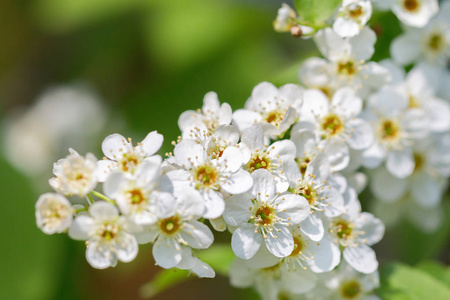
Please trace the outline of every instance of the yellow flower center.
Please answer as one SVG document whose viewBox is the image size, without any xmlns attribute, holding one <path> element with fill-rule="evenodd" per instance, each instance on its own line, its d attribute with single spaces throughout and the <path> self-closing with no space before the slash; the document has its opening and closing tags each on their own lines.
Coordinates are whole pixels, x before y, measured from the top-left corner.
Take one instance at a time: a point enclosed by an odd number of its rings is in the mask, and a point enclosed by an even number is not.
<svg viewBox="0 0 450 300">
<path fill-rule="evenodd" d="M 304 248 L 305 245 L 301 237 L 297 236 L 298 237 L 294 237 L 294 249 L 290 255 L 291 256 L 296 256 L 301 253 Z"/>
<path fill-rule="evenodd" d="M 336 222 L 334 227 L 335 227 L 337 232 L 336 233 L 339 239 L 346 239 L 350 238 L 353 230 L 353 224 L 350 223 L 345 220 L 340 220 Z"/>
<path fill-rule="evenodd" d="M 128 194 L 131 204 L 139 204 L 145 201 L 146 199 L 142 193 L 143 192 L 139 189 L 136 189 L 129 191 Z"/>
<path fill-rule="evenodd" d="M 179 230 L 180 226 L 180 221 L 178 217 L 176 216 L 168 218 L 167 218 L 160 221 L 160 228 L 165 234 L 170 235 L 174 234 L 175 233 Z"/>
<path fill-rule="evenodd" d="M 195 173 L 195 178 L 198 184 L 205 186 L 210 186 L 216 183 L 219 177 L 219 175 L 217 171 L 213 166 L 209 165 L 204 165 L 197 168 L 197 169 Z"/>
<path fill-rule="evenodd" d="M 388 119 L 382 121 L 379 127 L 379 132 L 381 139 L 388 142 L 397 140 L 400 136 L 401 130 L 400 131 L 400 126 L 397 121 Z"/>
<path fill-rule="evenodd" d="M 420 6 L 420 5 L 419 1 L 415 0 L 404 0 L 403 2 L 403 6 L 406 10 L 410 12 L 414 12 L 418 10 Z"/>
<path fill-rule="evenodd" d="M 258 209 L 255 215 L 256 222 L 257 222 L 262 225 L 265 226 L 271 225 L 273 223 L 275 215 L 274 213 L 274 209 L 268 206 L 263 206 Z"/>
<path fill-rule="evenodd" d="M 349 6 L 348 9 L 349 16 L 354 19 L 356 19 L 362 16 L 363 15 L 363 11 L 361 6 L 356 4 L 353 4 Z"/>
<path fill-rule="evenodd" d="M 350 61 L 343 61 L 339 62 L 337 68 L 337 72 L 342 75 L 351 75 L 355 74 L 357 69 L 356 68 L 355 64 L 353 61 L 349 60 Z"/>
<path fill-rule="evenodd" d="M 429 48 L 435 51 L 439 51 L 443 48 L 445 44 L 444 37 L 439 33 L 435 33 L 430 36 L 428 43 Z"/>
<path fill-rule="evenodd" d="M 360 285 L 359 282 L 355 281 L 350 281 L 343 284 L 341 289 L 342 297 L 346 299 L 353 299 L 359 296 L 362 290 Z"/>
<path fill-rule="evenodd" d="M 340 118 L 340 117 L 334 114 L 330 114 L 324 118 L 323 119 L 321 123 L 321 129 L 326 132 L 327 136 L 334 136 L 340 133 L 344 130 L 344 124 Z"/>
<path fill-rule="evenodd" d="M 251 158 L 245 167 L 251 173 L 256 170 L 261 169 L 266 169 L 270 171 L 272 165 L 271 162 L 270 158 L 268 157 L 266 153 L 254 153 Z"/>
</svg>

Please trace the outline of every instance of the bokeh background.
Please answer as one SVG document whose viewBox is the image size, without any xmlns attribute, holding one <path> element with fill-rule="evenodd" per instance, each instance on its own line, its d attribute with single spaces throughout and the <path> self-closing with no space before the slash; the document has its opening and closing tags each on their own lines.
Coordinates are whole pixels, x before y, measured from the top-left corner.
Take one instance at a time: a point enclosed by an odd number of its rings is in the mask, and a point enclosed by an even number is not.
<svg viewBox="0 0 450 300">
<path fill-rule="evenodd" d="M 201 108 L 203 95 L 210 90 L 217 92 L 220 100 L 230 103 L 234 109 L 242 107 L 256 83 L 267 80 L 279 85 L 289 82 L 297 82 L 297 69 L 303 59 L 317 53 L 312 41 L 294 39 L 288 34 L 276 34 L 271 24 L 282 1 L 265 0 L 1 0 L 0 5 L 0 120 L 1 127 L 0 184 L 0 299 L 16 300 L 143 299 L 141 286 L 152 279 L 160 269 L 154 266 L 149 245 L 140 248 L 140 253 L 135 261 L 102 271 L 92 269 L 85 260 L 83 243 L 70 240 L 66 235 L 45 236 L 35 225 L 34 205 L 40 193 L 51 191 L 46 180 L 52 176 L 52 162 L 66 155 L 69 146 L 83 154 L 88 151 L 101 158 L 101 142 L 106 135 L 119 132 L 139 142 L 150 131 L 157 130 L 166 137 L 161 154 L 173 150 L 170 142 L 178 136 L 177 118 L 184 110 Z M 426 235 L 406 221 L 388 232 L 383 241 L 375 247 L 381 264 L 395 259 L 411 265 L 430 259 L 449 263 L 449 219 L 435 234 Z M 175 299 L 181 297 L 189 299 L 257 299 L 252 290 L 239 290 L 229 287 L 228 279 L 219 275 L 216 279 L 192 279 L 160 294 L 154 299 Z M 390 40 L 401 31 L 392 15 L 374 16 L 378 37 L 376 60 L 386 57 Z M 79 97 L 90 99 L 85 106 L 67 106 L 62 102 Z M 229 243 L 230 235 L 217 233 L 216 239 Z M 361 197 L 366 207 L 370 196 L 367 192 Z M 447 197 L 445 208 L 446 217 L 450 215 Z"/>
</svg>

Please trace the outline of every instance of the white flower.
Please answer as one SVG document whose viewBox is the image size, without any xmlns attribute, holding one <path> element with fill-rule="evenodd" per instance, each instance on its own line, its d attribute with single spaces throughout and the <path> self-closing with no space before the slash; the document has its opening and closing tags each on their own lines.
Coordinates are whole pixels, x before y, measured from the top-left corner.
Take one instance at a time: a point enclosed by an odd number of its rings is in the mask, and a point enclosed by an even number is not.
<svg viewBox="0 0 450 300">
<path fill-rule="evenodd" d="M 283 163 L 290 160 L 294 161 L 296 153 L 296 149 L 294 143 L 289 140 L 280 140 L 268 146 L 264 143 L 265 138 L 263 129 L 258 125 L 254 125 L 244 131 L 241 138 L 240 150 L 244 153 L 244 169 L 251 173 L 259 169 L 264 169 L 270 171 L 277 183 L 277 190 L 281 192 L 286 191 L 289 185 L 284 172 Z"/>
<path fill-rule="evenodd" d="M 404 79 L 399 70 L 394 70 L 398 75 L 396 81 L 399 81 L 396 85 L 400 94 L 405 97 L 409 108 L 422 110 L 427 118 L 427 128 L 433 132 L 442 132 L 450 130 L 450 106 L 447 102 L 436 97 L 436 94 L 439 88 L 440 78 L 443 75 L 441 69 L 425 64 L 419 64 L 412 69 Z M 391 65 L 391 71 L 396 67 Z"/>
<path fill-rule="evenodd" d="M 247 259 L 253 257 L 260 247 L 263 241 L 271 253 L 278 257 L 284 257 L 290 254 L 294 248 L 294 243 L 292 235 L 288 229 L 288 226 L 298 224 L 306 218 L 309 214 L 309 204 L 303 197 L 289 193 L 277 194 L 275 181 L 272 174 L 265 169 L 253 171 L 252 175 L 254 183 L 252 189 L 248 194 L 234 195 L 227 199 L 225 212 L 223 216 L 225 220 L 229 225 L 238 227 L 234 232 L 232 238 L 232 247 L 235 254 L 240 258 Z"/>
<path fill-rule="evenodd" d="M 294 249 L 290 255 L 284 259 L 284 261 L 290 270 L 296 270 L 297 268 L 304 269 L 309 269 L 316 273 L 328 272 L 334 269 L 340 262 L 341 253 L 338 245 L 335 244 L 332 238 L 329 234 L 325 234 L 319 242 L 313 240 L 304 235 L 301 229 L 302 224 L 299 226 L 294 226 L 291 230 L 294 240 Z"/>
<path fill-rule="evenodd" d="M 57 176 L 50 179 L 49 184 L 57 191 L 65 195 L 76 195 L 80 197 L 85 197 L 88 193 L 94 189 L 97 184 L 97 160 L 93 154 L 89 153 L 84 157 L 80 155 L 73 149 L 69 149 L 70 154 L 66 158 L 58 160 L 59 161 L 54 164 L 53 173 Z"/>
<path fill-rule="evenodd" d="M 307 166 L 318 154 L 322 153 L 326 155 L 330 165 L 330 169 L 333 171 L 340 171 L 344 169 L 348 166 L 350 160 L 349 153 L 349 149 L 345 144 L 338 141 L 334 141 L 322 140 L 314 133 L 314 129 L 300 128 L 304 125 L 300 122 L 292 128 L 290 139 L 294 142 L 297 152 L 295 160 L 299 167 L 300 171 L 304 174 Z"/>
<path fill-rule="evenodd" d="M 163 136 L 155 131 L 148 133 L 145 139 L 136 146 L 132 146 L 131 139 L 127 139 L 119 134 L 113 134 L 106 137 L 102 143 L 102 150 L 106 158 L 98 162 L 99 171 L 98 172 L 99 181 L 104 182 L 109 174 L 116 170 L 132 174 L 135 170 L 137 166 L 147 159 L 151 159 L 157 161 L 161 161 L 161 157 L 155 154 L 160 148 L 163 142 Z"/>
<path fill-rule="evenodd" d="M 364 213 L 353 212 L 349 211 L 349 212 L 338 217 L 331 219 L 329 226 L 329 232 L 333 235 L 336 242 L 344 248 L 343 253 L 344 260 L 359 272 L 366 274 L 376 271 L 378 267 L 378 262 L 376 258 L 375 253 L 369 246 L 370 246 L 380 241 L 384 234 L 385 227 L 381 220 L 375 218 L 372 214 L 363 212 Z"/>
<path fill-rule="evenodd" d="M 419 140 L 415 143 L 413 149 L 414 169 L 412 175 L 406 178 L 397 178 L 391 174 L 384 168 L 379 168 L 371 172 L 371 177 L 370 186 L 372 191 L 377 198 L 386 202 L 393 202 L 397 201 L 409 193 L 409 197 L 418 205 L 423 208 L 428 208 L 437 207 L 440 203 L 444 191 L 447 186 L 446 181 L 450 173 L 450 157 L 448 152 L 448 148 L 440 147 L 440 139 L 449 138 L 447 133 L 447 137 L 443 136 L 433 136 L 432 138 Z"/>
<path fill-rule="evenodd" d="M 253 258 L 248 260 L 243 260 L 238 258 L 231 264 L 230 271 L 230 281 L 232 286 L 242 288 L 254 286 L 263 300 L 278 300 L 280 295 L 289 294 L 303 294 L 314 288 L 317 280 L 316 274 L 308 270 L 301 269 L 293 270 L 289 270 L 283 262 L 271 259 L 264 261 L 270 255 L 263 245 L 257 255 Z"/>
<path fill-rule="evenodd" d="M 448 18 L 450 11 L 450 2 L 445 2 L 439 15 L 431 21 L 428 25 L 423 28 L 406 28 L 405 33 L 404 33 L 393 40 L 390 50 L 392 58 L 397 62 L 403 65 L 407 65 L 411 63 L 425 60 L 428 62 L 445 67 L 446 63 L 450 56 L 450 22 Z"/>
<path fill-rule="evenodd" d="M 138 244 L 135 237 L 129 233 L 130 225 L 125 217 L 119 215 L 118 209 L 112 204 L 105 202 L 96 202 L 89 207 L 89 215 L 83 215 L 77 216 L 69 229 L 69 236 L 74 239 L 79 240 L 87 240 L 86 258 L 90 265 L 98 269 L 104 269 L 117 264 L 117 260 L 124 262 L 130 262 L 135 258 L 138 252 Z"/>
<path fill-rule="evenodd" d="M 293 84 L 288 84 L 281 87 L 279 89 L 269 82 L 262 82 L 253 89 L 251 97 L 247 101 L 245 105 L 245 109 L 236 110 L 233 115 L 233 124 L 236 125 L 241 132 L 255 124 L 259 125 L 263 128 L 266 135 L 272 138 L 283 135 L 297 119 L 303 100 L 303 90 L 300 86 Z"/>
<path fill-rule="evenodd" d="M 404 98 L 393 86 L 382 90 L 369 98 L 368 104 L 364 116 L 366 120 L 371 122 L 373 128 L 375 133 L 375 142 L 363 154 L 363 165 L 368 168 L 377 168 L 386 158 L 386 166 L 390 173 L 399 178 L 405 178 L 412 174 L 414 167 L 414 160 L 411 147 L 413 140 L 426 135 L 427 123 L 426 115 L 421 110 L 415 109 L 408 109 L 408 99 Z"/>
<path fill-rule="evenodd" d="M 198 137 L 202 138 L 214 132 L 217 127 L 221 125 L 228 125 L 231 123 L 232 115 L 232 110 L 229 104 L 227 103 L 220 104 L 217 94 L 214 92 L 209 92 L 204 97 L 202 110 L 194 111 L 191 110 L 183 112 L 178 119 L 178 125 L 182 133 L 182 139 L 197 139 Z"/>
<path fill-rule="evenodd" d="M 379 298 L 373 294 L 373 291 L 380 286 L 379 275 L 377 271 L 372 272 L 368 274 L 362 274 L 357 272 L 349 265 L 344 262 L 336 269 L 324 276 L 323 284 L 328 291 L 327 299 L 345 300 L 349 299 L 368 300 L 379 300 Z M 323 288 L 321 284 L 318 288 Z"/>
<path fill-rule="evenodd" d="M 296 13 L 290 6 L 283 2 L 281 8 L 278 9 L 278 13 L 276 19 L 273 23 L 273 24 L 275 31 L 280 32 L 286 32 L 290 31 L 290 29 L 295 23 L 293 20 L 297 17 Z"/>
<path fill-rule="evenodd" d="M 164 268 L 171 268 L 176 266 L 182 262 L 183 256 L 183 248 L 188 246 L 195 249 L 207 249 L 212 243 L 214 238 L 212 233 L 206 225 L 196 220 L 202 216 L 204 209 L 203 197 L 196 191 L 187 187 L 181 193 L 175 192 L 176 201 L 165 203 L 165 209 L 159 211 L 158 221 L 149 227 L 143 232 L 136 234 L 140 243 L 144 243 L 153 242 L 153 255 L 157 264 Z M 180 265 L 183 269 L 192 266 L 191 263 L 186 262 L 187 266 Z M 190 259 L 186 256 L 185 259 Z"/>
<path fill-rule="evenodd" d="M 5 130 L 2 136 L 2 146 L 9 161 L 22 172 L 29 176 L 37 176 L 42 175 L 48 171 L 48 166 L 56 159 L 62 156 L 71 145 L 75 145 L 84 152 L 105 126 L 107 114 L 107 109 L 101 105 L 97 95 L 89 87 L 82 85 L 57 86 L 46 89 L 26 111 L 14 111 L 10 114 L 5 116 Z"/>
<path fill-rule="evenodd" d="M 73 216 L 73 209 L 71 204 L 66 198 L 61 195 L 53 193 L 47 193 L 40 196 L 35 206 L 36 211 L 35 212 L 36 221 L 37 225 L 44 233 L 49 234 L 60 233 L 64 232 L 68 229 L 72 222 Z"/>
<path fill-rule="evenodd" d="M 314 77 L 318 79 L 309 78 L 307 81 L 316 85 L 320 83 L 328 82 L 332 89 L 336 89 L 347 86 L 352 88 L 357 91 L 360 96 L 364 97 L 373 90 L 377 90 L 382 86 L 388 83 L 390 79 L 389 72 L 378 64 L 374 62 L 366 62 L 374 54 L 374 46 L 376 39 L 375 33 L 367 27 L 364 27 L 358 35 L 350 38 L 342 38 L 333 30 L 329 28 L 319 31 L 314 38 L 319 49 L 323 55 L 328 60 L 321 60 L 313 57 L 314 63 L 307 59 L 300 69 L 301 78 Z"/>
<path fill-rule="evenodd" d="M 344 199 L 337 189 L 327 184 L 327 180 L 329 176 L 330 170 L 329 163 L 324 154 L 318 154 L 307 166 L 303 175 L 295 163 L 289 162 L 284 164 L 286 173 L 290 187 L 289 191 L 302 197 L 307 200 L 310 207 L 310 212 L 305 220 L 300 224 L 301 231 L 314 241 L 319 241 L 323 238 L 324 232 L 324 228 L 321 217 L 322 213 L 328 217 L 334 217 L 339 215 L 344 212 Z"/>
<path fill-rule="evenodd" d="M 121 172 L 115 172 L 109 175 L 103 187 L 105 194 L 110 198 L 115 200 L 121 212 L 137 225 L 149 225 L 155 223 L 157 220 L 158 211 L 160 207 L 174 201 L 173 196 L 169 193 L 173 190 L 168 177 L 161 178 L 162 173 L 160 165 L 160 162 L 154 162 L 147 160 L 138 166 L 132 176 L 126 176 Z"/>
<path fill-rule="evenodd" d="M 326 97 L 320 91 L 314 90 L 309 90 L 305 92 L 305 100 L 301 112 L 302 120 L 311 122 L 315 131 L 321 139 L 348 144 L 352 149 L 361 150 L 369 147 L 373 140 L 373 133 L 372 129 L 368 123 L 362 119 L 356 118 L 360 113 L 362 109 L 362 101 L 351 88 L 342 88 L 335 93 L 330 104 Z M 307 128 L 312 126 L 300 122 L 296 125 L 296 129 L 304 126 Z"/>
<path fill-rule="evenodd" d="M 211 159 L 208 155 L 205 147 L 192 140 L 187 139 L 182 141 L 174 148 L 174 163 L 180 169 L 172 171 L 167 174 L 174 183 L 176 189 L 183 189 L 188 186 L 196 189 L 203 194 L 206 209 L 203 217 L 210 219 L 215 219 L 222 215 L 225 204 L 222 191 L 232 194 L 239 194 L 245 192 L 251 188 L 252 184 L 252 179 L 250 174 L 242 169 L 243 158 L 240 150 L 235 147 L 227 147 L 217 159 Z"/>
<path fill-rule="evenodd" d="M 351 37 L 357 35 L 370 18 L 372 13 L 372 7 L 370 1 L 360 0 L 344 0 L 340 8 L 337 16 L 333 24 L 333 29 L 342 37 Z"/>
<path fill-rule="evenodd" d="M 397 17 L 405 24 L 409 26 L 418 27 L 423 27 L 428 24 L 429 20 L 439 11 L 438 0 L 397 0 L 392 2 L 392 10 Z"/>
<path fill-rule="evenodd" d="M 217 128 L 213 134 L 212 134 L 205 140 L 204 145 L 206 149 L 207 155 L 212 159 L 217 159 L 223 155 L 224 150 L 228 147 L 233 146 L 231 147 L 236 147 L 238 143 L 240 134 L 237 128 L 231 125 L 222 125 Z"/>
</svg>

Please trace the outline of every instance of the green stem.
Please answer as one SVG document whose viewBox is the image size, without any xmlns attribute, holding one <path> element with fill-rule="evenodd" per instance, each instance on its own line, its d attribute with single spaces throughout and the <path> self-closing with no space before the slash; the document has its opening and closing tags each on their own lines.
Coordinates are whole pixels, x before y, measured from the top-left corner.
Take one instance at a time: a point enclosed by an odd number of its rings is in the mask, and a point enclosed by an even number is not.
<svg viewBox="0 0 450 300">
<path fill-rule="evenodd" d="M 76 209 L 75 214 L 77 214 L 84 211 L 88 211 L 88 208 L 87 207 L 83 207 L 83 208 Z"/>
<path fill-rule="evenodd" d="M 96 191 L 91 191 L 91 193 L 89 193 L 97 197 L 114 205 L 117 205 L 115 201 L 109 198 L 101 193 L 100 193 Z"/>
<path fill-rule="evenodd" d="M 95 201 L 94 200 L 90 194 L 88 194 L 87 197 L 86 197 L 89 204 L 90 205 L 94 204 Z"/>
</svg>

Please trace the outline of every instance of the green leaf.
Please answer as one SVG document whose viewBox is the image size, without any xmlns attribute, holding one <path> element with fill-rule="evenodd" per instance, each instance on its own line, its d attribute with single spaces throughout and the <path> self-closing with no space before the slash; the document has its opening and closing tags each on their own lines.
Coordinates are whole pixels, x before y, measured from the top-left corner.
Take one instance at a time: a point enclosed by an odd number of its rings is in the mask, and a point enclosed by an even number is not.
<svg viewBox="0 0 450 300">
<path fill-rule="evenodd" d="M 450 299 L 450 290 L 448 286 L 427 273 L 417 268 L 413 268 L 399 263 L 394 263 L 384 267 L 382 270 L 382 288 L 379 292 L 383 299 L 406 300 L 425 300 L 429 299 L 438 300 L 446 300 Z"/>
<path fill-rule="evenodd" d="M 189 271 L 185 270 L 175 269 L 164 269 L 159 272 L 156 275 L 150 282 L 142 286 L 140 292 L 141 296 L 145 298 L 150 298 L 176 285 L 189 279 L 188 274 L 189 276 Z"/>
<path fill-rule="evenodd" d="M 445 284 L 445 285 L 450 287 L 450 267 L 447 267 L 439 263 L 432 261 L 427 261 L 419 264 L 418 267 L 421 270 L 427 273 L 435 278 Z"/>
<path fill-rule="evenodd" d="M 299 16 L 302 21 L 312 26 L 319 26 L 324 24 L 332 15 L 336 10 L 342 1 L 340 0 L 295 0 L 295 5 Z"/>
</svg>

